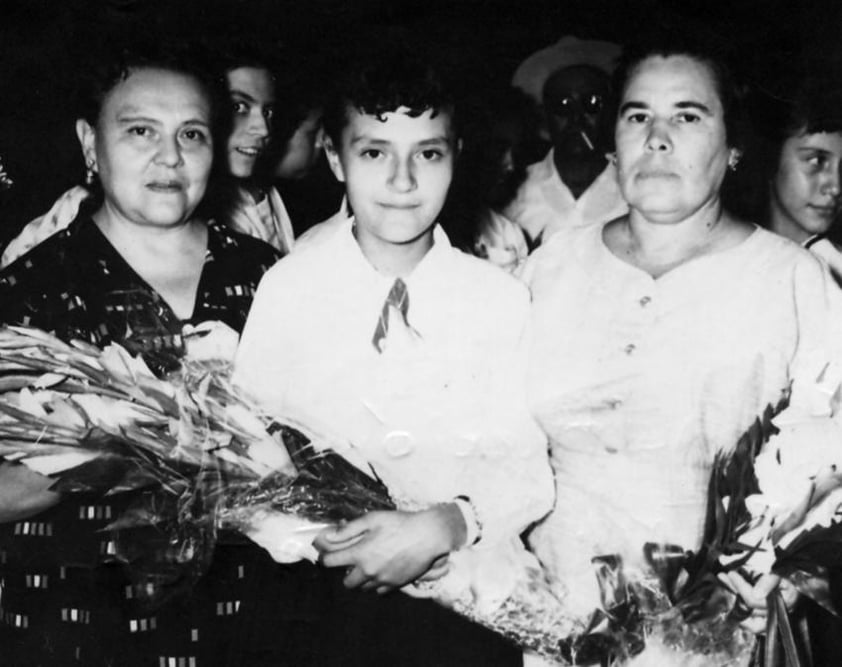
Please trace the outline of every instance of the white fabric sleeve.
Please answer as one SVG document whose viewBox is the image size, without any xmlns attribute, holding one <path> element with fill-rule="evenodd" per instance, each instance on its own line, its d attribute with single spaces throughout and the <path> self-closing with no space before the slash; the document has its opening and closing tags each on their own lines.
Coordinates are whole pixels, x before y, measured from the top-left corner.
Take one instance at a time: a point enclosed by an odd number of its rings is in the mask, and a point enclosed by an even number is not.
<svg viewBox="0 0 842 667">
<path fill-rule="evenodd" d="M 527 356 L 529 341 L 529 302 L 525 295 L 519 306 L 519 312 L 512 312 L 513 334 L 507 348 L 497 351 L 494 361 L 489 398 L 484 414 L 483 437 L 479 451 L 472 460 L 470 474 L 460 494 L 470 498 L 482 535 L 475 548 L 491 547 L 518 535 L 549 512 L 554 502 L 554 483 L 548 455 L 546 436 L 528 411 L 526 385 Z"/>
</svg>

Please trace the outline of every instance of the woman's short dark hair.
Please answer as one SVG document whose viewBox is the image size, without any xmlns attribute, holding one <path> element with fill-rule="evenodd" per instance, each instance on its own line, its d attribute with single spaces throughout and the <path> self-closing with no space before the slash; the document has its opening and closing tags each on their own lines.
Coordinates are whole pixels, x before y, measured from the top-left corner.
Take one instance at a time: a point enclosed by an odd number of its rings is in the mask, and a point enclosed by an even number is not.
<svg viewBox="0 0 842 667">
<path fill-rule="evenodd" d="M 449 83 L 431 61 L 418 52 L 406 47 L 390 45 L 381 50 L 363 55 L 343 74 L 336 79 L 332 92 L 327 101 L 323 117 L 323 125 L 326 133 L 336 147 L 340 144 L 342 132 L 348 123 L 348 111 L 354 109 L 364 114 L 379 117 L 403 107 L 407 107 L 409 116 L 416 117 L 430 110 L 436 115 L 443 112 L 450 114 L 452 133 L 457 137 L 456 125 L 455 98 Z"/>
<path fill-rule="evenodd" d="M 726 141 L 729 147 L 743 150 L 746 139 L 747 123 L 743 87 L 738 83 L 731 66 L 728 47 L 710 35 L 694 31 L 676 29 L 672 27 L 665 27 L 646 35 L 625 47 L 614 75 L 614 86 L 618 102 L 623 96 L 631 78 L 640 64 L 649 57 L 687 56 L 705 65 L 711 74 L 717 94 L 723 109 L 723 118 L 726 131 Z"/>
<path fill-rule="evenodd" d="M 128 78 L 133 71 L 140 69 L 160 69 L 191 77 L 199 84 L 209 101 L 211 113 L 212 129 L 217 129 L 218 125 L 225 123 L 226 109 L 224 92 L 213 73 L 204 64 L 207 60 L 203 51 L 192 45 L 173 49 L 154 44 L 148 45 L 125 47 L 112 54 L 102 54 L 93 62 L 87 65 L 81 77 L 77 97 L 76 117 L 84 119 L 93 127 L 97 125 L 105 98 L 120 83 Z M 215 131 L 214 139 L 219 138 Z"/>
<path fill-rule="evenodd" d="M 97 126 L 105 99 L 116 86 L 127 79 L 135 71 L 143 69 L 158 69 L 184 75 L 196 81 L 207 97 L 210 109 L 210 129 L 214 143 L 214 161 L 210 179 L 218 178 L 217 172 L 226 170 L 226 165 L 220 159 L 220 146 L 225 146 L 230 129 L 230 117 L 227 91 L 220 85 L 217 74 L 205 66 L 208 61 L 207 52 L 192 43 L 174 49 L 155 43 L 143 43 L 118 49 L 108 54 L 98 52 L 96 59 L 83 68 L 76 96 L 76 117 L 83 119 L 93 127 Z M 92 185 L 92 199 L 89 206 L 96 206 L 101 201 L 102 193 L 96 180 Z M 197 210 L 197 215 L 206 215 L 203 202 Z"/>
</svg>

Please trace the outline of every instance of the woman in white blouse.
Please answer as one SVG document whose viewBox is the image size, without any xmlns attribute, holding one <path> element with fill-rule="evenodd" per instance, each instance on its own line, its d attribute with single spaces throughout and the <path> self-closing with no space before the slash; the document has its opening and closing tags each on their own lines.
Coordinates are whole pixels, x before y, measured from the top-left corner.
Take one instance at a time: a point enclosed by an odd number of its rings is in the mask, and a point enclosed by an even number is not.
<svg viewBox="0 0 842 667">
<path fill-rule="evenodd" d="M 530 403 L 550 439 L 557 491 L 556 509 L 531 533 L 531 546 L 564 591 L 571 611 L 585 616 L 600 604 L 592 556 L 619 553 L 629 566 L 641 565 L 644 542 L 668 543 L 695 550 L 700 546 L 710 470 L 717 451 L 730 448 L 768 405 L 777 405 L 794 381 L 793 402 L 804 399 L 798 384 L 812 384 L 830 358 L 841 358 L 831 347 L 838 344 L 838 296 L 818 261 L 794 243 L 731 216 L 720 204 L 720 185 L 739 159 L 735 97 L 726 68 L 700 50 L 662 45 L 628 52 L 620 69 L 619 108 L 615 131 L 619 185 L 631 211 L 605 224 L 561 231 L 531 257 L 524 276 L 533 293 L 534 358 L 530 374 Z M 750 604 L 764 598 L 742 580 L 734 584 Z"/>
</svg>

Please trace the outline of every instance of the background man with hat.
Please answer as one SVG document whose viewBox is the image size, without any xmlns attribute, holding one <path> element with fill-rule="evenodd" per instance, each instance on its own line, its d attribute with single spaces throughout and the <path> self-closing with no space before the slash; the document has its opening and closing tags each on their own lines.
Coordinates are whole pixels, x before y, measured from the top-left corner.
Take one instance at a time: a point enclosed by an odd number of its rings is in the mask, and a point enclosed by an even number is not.
<svg viewBox="0 0 842 667">
<path fill-rule="evenodd" d="M 528 174 L 515 199 L 505 211 L 506 216 L 521 227 L 533 245 L 538 245 L 558 229 L 608 221 L 625 213 L 627 208 L 617 185 L 615 167 L 607 155 L 611 145 L 610 133 L 605 127 L 610 124 L 611 73 L 620 48 L 609 42 L 579 39 L 568 35 L 555 44 L 535 53 L 524 61 L 514 74 L 512 84 L 532 97 L 543 107 L 547 129 L 553 145 L 545 159 L 529 167 Z"/>
</svg>

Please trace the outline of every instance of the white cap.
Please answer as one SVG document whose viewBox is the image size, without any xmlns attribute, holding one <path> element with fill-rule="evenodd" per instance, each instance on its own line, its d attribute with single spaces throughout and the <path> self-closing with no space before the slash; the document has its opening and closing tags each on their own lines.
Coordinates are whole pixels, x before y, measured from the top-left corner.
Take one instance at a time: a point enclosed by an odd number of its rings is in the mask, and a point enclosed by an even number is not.
<svg viewBox="0 0 842 667">
<path fill-rule="evenodd" d="M 543 87 L 549 77 L 558 70 L 569 66 L 587 65 L 598 68 L 610 75 L 613 71 L 621 50 L 619 46 L 611 42 L 595 40 L 581 40 L 573 36 L 565 36 L 554 44 L 534 53 L 521 63 L 515 72 L 511 82 L 513 86 L 522 90 L 538 103 L 542 104 Z"/>
</svg>

